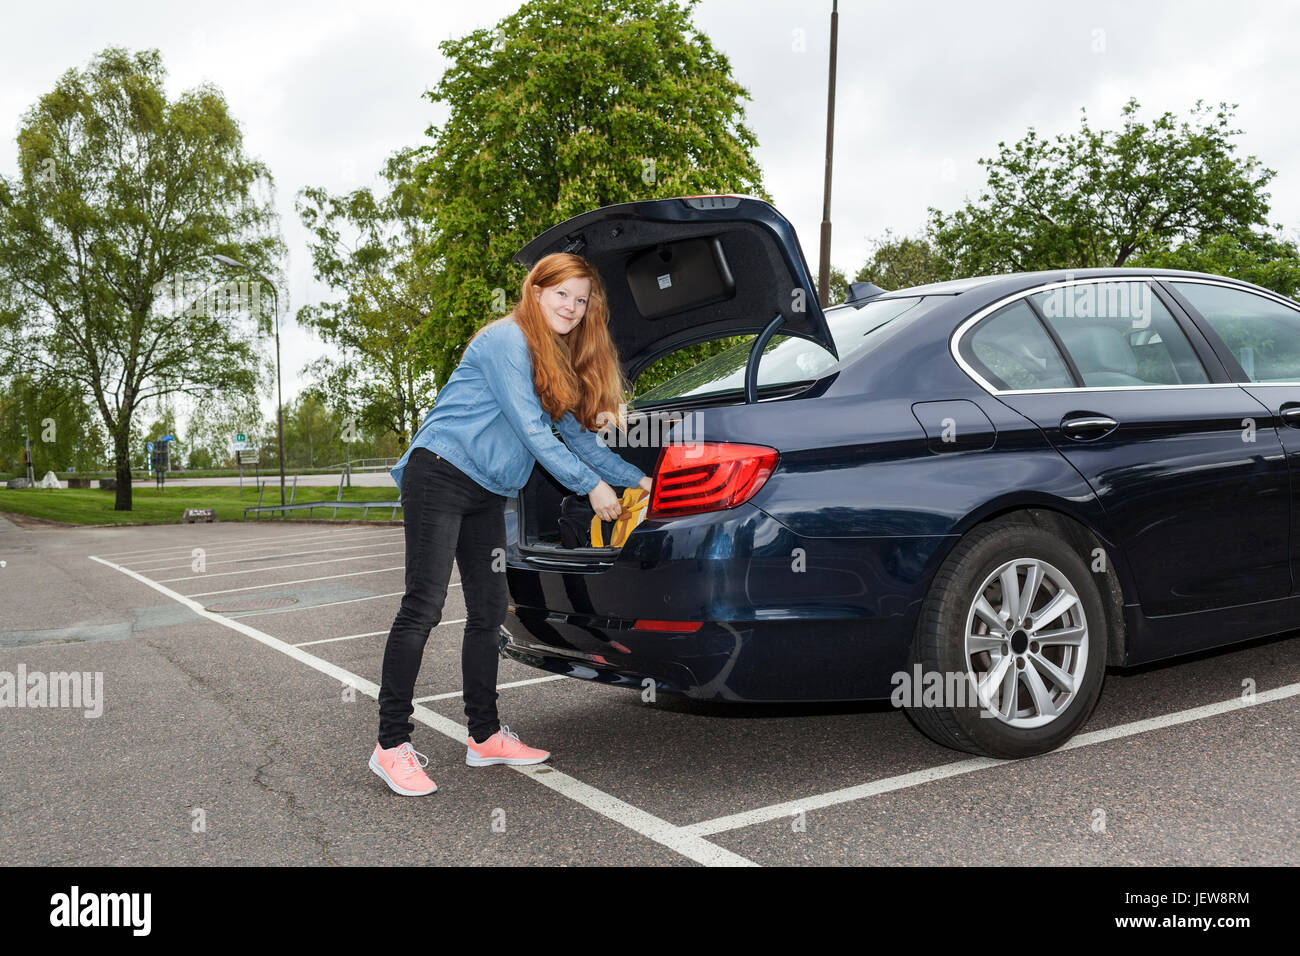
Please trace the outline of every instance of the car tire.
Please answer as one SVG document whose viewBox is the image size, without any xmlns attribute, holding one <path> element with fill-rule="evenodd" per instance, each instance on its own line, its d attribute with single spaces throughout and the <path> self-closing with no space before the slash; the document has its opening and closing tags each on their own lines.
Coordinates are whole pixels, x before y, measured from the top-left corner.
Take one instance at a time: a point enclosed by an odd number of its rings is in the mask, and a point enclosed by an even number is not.
<svg viewBox="0 0 1300 956">
<path fill-rule="evenodd" d="M 913 683 L 919 674 L 932 692 L 921 696 L 915 689 L 903 698 L 906 712 L 920 730 L 939 744 L 987 757 L 1014 759 L 1050 752 L 1071 738 L 1088 718 L 1101 692 L 1108 646 L 1107 619 L 1095 575 L 1072 545 L 1027 519 L 1010 518 L 979 526 L 961 539 L 936 574 L 919 613 L 908 676 Z"/>
</svg>

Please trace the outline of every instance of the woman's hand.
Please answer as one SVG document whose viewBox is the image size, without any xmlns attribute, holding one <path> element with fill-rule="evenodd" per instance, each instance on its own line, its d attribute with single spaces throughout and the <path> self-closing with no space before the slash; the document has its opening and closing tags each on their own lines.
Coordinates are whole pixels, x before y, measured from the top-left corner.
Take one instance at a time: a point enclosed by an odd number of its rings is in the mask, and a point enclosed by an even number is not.
<svg viewBox="0 0 1300 956">
<path fill-rule="evenodd" d="M 588 495 L 590 503 L 596 515 L 603 521 L 616 520 L 622 512 L 620 498 L 606 482 L 601 480 L 598 484 Z"/>
<path fill-rule="evenodd" d="M 638 483 L 638 487 L 650 493 L 652 489 L 652 478 L 648 476 L 644 476 Z"/>
</svg>

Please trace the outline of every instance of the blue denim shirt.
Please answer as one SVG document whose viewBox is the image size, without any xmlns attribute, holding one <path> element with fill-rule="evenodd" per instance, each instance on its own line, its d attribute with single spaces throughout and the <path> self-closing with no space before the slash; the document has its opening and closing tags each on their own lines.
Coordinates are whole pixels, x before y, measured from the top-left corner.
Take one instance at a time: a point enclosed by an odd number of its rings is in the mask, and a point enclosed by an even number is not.
<svg viewBox="0 0 1300 956">
<path fill-rule="evenodd" d="M 602 479 L 613 486 L 635 486 L 645 475 L 603 444 L 594 432 L 586 430 L 569 411 L 555 425 L 564 439 L 563 443 L 552 432 L 552 420 L 542 407 L 534 388 L 530 353 L 523 331 L 512 319 L 495 323 L 476 337 L 437 396 L 434 409 L 426 416 L 408 449 L 390 473 L 400 490 L 402 474 L 413 448 L 424 447 L 443 457 L 487 490 L 511 498 L 527 483 L 536 460 L 564 486 L 581 494 L 589 494 Z"/>
</svg>

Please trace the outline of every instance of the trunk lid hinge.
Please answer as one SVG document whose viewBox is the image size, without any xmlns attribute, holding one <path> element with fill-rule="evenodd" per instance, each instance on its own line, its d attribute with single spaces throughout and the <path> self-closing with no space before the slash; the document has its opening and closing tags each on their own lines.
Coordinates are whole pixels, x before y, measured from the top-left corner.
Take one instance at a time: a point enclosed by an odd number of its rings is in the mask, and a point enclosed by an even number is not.
<svg viewBox="0 0 1300 956">
<path fill-rule="evenodd" d="M 769 341 L 783 323 L 785 318 L 782 313 L 778 313 L 756 338 L 751 347 L 747 363 L 745 377 L 745 404 L 752 404 L 757 402 L 757 381 L 758 367 L 763 351 Z"/>
</svg>

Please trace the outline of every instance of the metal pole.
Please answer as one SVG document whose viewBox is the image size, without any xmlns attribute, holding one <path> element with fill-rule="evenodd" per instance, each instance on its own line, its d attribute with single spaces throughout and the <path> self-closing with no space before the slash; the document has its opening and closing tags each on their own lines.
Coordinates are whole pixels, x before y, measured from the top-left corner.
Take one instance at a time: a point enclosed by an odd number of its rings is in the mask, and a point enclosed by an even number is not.
<svg viewBox="0 0 1300 956">
<path fill-rule="evenodd" d="M 34 486 L 35 482 L 34 477 L 34 465 L 31 452 L 32 446 L 28 426 L 24 424 L 24 445 L 25 471 L 29 487 Z"/>
<path fill-rule="evenodd" d="M 280 493 L 281 505 L 285 505 L 285 460 L 283 426 L 282 395 L 282 384 L 280 342 L 278 322 L 278 293 L 273 283 L 272 289 L 275 313 L 276 360 L 277 372 L 277 420 L 279 451 L 280 477 Z"/>
<path fill-rule="evenodd" d="M 837 50 L 837 33 L 838 21 L 837 0 L 833 0 L 831 20 L 826 147 L 823 218 L 821 224 L 818 293 L 823 306 L 828 305 L 830 270 L 831 222 L 830 220 L 835 97 Z"/>
</svg>

